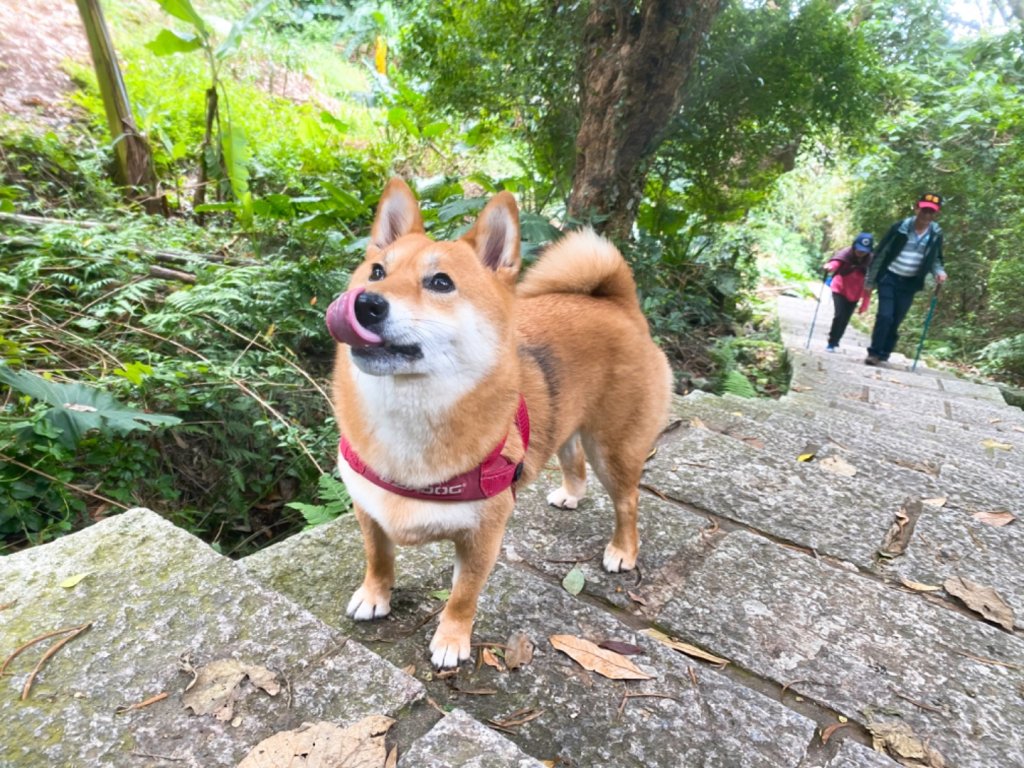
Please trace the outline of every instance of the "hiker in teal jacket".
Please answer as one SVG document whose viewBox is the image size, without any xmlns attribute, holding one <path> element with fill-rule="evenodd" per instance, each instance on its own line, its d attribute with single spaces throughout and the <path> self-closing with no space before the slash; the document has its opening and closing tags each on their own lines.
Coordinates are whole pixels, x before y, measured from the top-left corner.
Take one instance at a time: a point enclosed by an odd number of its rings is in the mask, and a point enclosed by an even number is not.
<svg viewBox="0 0 1024 768">
<path fill-rule="evenodd" d="M 915 294 L 923 288 L 926 276 L 931 273 L 940 284 L 947 279 L 942 260 L 943 232 L 935 220 L 941 208 L 942 198 L 935 194 L 926 194 L 917 202 L 917 215 L 895 222 L 877 246 L 868 284 L 878 289 L 877 314 L 865 364 L 875 366 L 889 359 L 898 339 L 898 330 L 912 303 Z"/>
</svg>

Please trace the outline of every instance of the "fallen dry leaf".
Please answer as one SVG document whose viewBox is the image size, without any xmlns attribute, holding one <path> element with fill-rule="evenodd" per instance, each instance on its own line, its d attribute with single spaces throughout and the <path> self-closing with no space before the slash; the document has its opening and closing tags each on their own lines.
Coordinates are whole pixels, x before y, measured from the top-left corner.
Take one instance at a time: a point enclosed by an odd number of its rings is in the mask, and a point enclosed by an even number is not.
<svg viewBox="0 0 1024 768">
<path fill-rule="evenodd" d="M 562 587 L 573 596 L 579 595 L 585 585 L 585 577 L 578 565 L 570 570 L 562 580 Z"/>
<path fill-rule="evenodd" d="M 524 632 L 516 632 L 511 635 L 506 642 L 505 662 L 509 670 L 515 670 L 527 665 L 532 661 L 535 646 L 531 639 Z"/>
<path fill-rule="evenodd" d="M 765 445 L 764 441 L 758 437 L 750 436 L 745 436 L 740 439 L 747 444 L 757 449 L 764 449 Z"/>
<path fill-rule="evenodd" d="M 483 663 L 488 665 L 501 672 L 506 671 L 506 667 L 490 648 L 482 648 L 481 657 Z"/>
<path fill-rule="evenodd" d="M 1001 527 L 1010 524 L 1016 520 L 1016 516 L 1008 511 L 979 511 L 972 514 L 973 517 L 983 523 L 997 527 Z"/>
<path fill-rule="evenodd" d="M 730 662 L 726 659 L 716 656 L 697 647 L 674 639 L 664 633 L 652 628 L 641 630 L 641 633 L 673 649 L 689 656 L 703 660 L 723 667 Z"/>
<path fill-rule="evenodd" d="M 385 743 L 386 734 L 395 721 L 382 715 L 372 715 L 344 729 L 332 723 L 324 722 L 303 725 L 298 729 L 277 733 L 256 745 L 236 767 L 243 768 L 381 768 L 389 758 Z"/>
<path fill-rule="evenodd" d="M 59 586 L 66 589 L 69 589 L 74 587 L 89 575 L 89 571 L 84 573 L 78 574 L 67 578 L 60 582 Z"/>
<path fill-rule="evenodd" d="M 872 735 L 873 748 L 878 752 L 890 755 L 902 765 L 909 765 L 921 768 L 945 768 L 945 760 L 939 752 L 925 743 L 905 723 L 868 723 L 866 727 Z"/>
<path fill-rule="evenodd" d="M 221 659 L 210 663 L 194 671 L 196 677 L 186 690 L 182 698 L 184 708 L 191 708 L 197 716 L 212 714 L 217 720 L 228 721 L 232 719 L 234 703 L 241 694 L 241 686 L 246 677 L 253 684 L 272 696 L 276 695 L 280 690 L 280 686 L 274 673 L 261 666 L 251 665 L 232 659 Z"/>
<path fill-rule="evenodd" d="M 900 459 L 895 459 L 894 463 L 899 466 L 930 475 L 936 477 L 940 474 L 940 466 L 934 462 L 928 461 L 916 461 Z"/>
<path fill-rule="evenodd" d="M 960 599 L 970 609 L 980 614 L 985 618 L 1001 626 L 1012 633 L 1015 622 L 1015 616 L 1012 609 L 993 588 L 978 584 L 958 576 L 954 576 L 946 580 L 943 584 L 944 589 L 950 594 Z"/>
<path fill-rule="evenodd" d="M 541 716 L 545 711 L 533 708 L 523 708 L 512 713 L 501 719 L 490 719 L 487 722 L 500 730 L 511 731 Z"/>
<path fill-rule="evenodd" d="M 555 635 L 548 638 L 556 649 L 565 653 L 584 668 L 610 679 L 633 679 L 637 680 L 652 679 L 653 676 L 644 672 L 634 665 L 628 658 L 612 651 L 602 649 L 590 641 L 570 635 Z"/>
<path fill-rule="evenodd" d="M 636 645 L 620 641 L 612 640 L 605 640 L 598 644 L 598 647 L 618 653 L 624 656 L 639 655 L 644 653 L 643 649 Z"/>
<path fill-rule="evenodd" d="M 932 498 L 922 499 L 922 504 L 932 507 L 939 508 L 944 507 L 948 499 L 945 497 L 934 497 Z"/>
<path fill-rule="evenodd" d="M 906 499 L 896 514 L 893 522 L 883 538 L 878 554 L 883 557 L 894 558 L 903 554 L 909 544 L 917 520 L 920 516 L 923 508 L 921 500 Z"/>
<path fill-rule="evenodd" d="M 935 585 L 930 585 L 914 581 L 901 577 L 901 581 L 902 585 L 911 590 L 922 592 L 926 592 L 937 591 L 943 587 Z"/>
<path fill-rule="evenodd" d="M 807 453 L 803 453 L 797 456 L 797 461 L 804 462 L 809 462 L 813 460 L 816 454 L 809 452 Z"/>
<path fill-rule="evenodd" d="M 996 449 L 1006 451 L 1010 451 L 1013 446 L 1008 443 L 1001 442 L 991 438 L 981 441 L 981 444 L 987 449 Z"/>
<path fill-rule="evenodd" d="M 647 606 L 647 600 L 641 596 L 636 593 L 631 591 L 627 591 L 627 595 L 631 600 L 639 605 L 643 606 Z"/>
<path fill-rule="evenodd" d="M 852 477 L 856 475 L 859 470 L 839 456 L 830 456 L 818 461 L 817 465 L 822 469 L 841 476 Z"/>
<path fill-rule="evenodd" d="M 707 427 L 703 421 L 698 417 L 695 416 L 690 419 L 690 427 L 692 428 L 707 429 Z"/>
<path fill-rule="evenodd" d="M 822 730 L 821 737 L 822 745 L 827 744 L 833 733 L 840 728 L 849 726 L 849 722 L 837 722 L 828 726 Z"/>
</svg>

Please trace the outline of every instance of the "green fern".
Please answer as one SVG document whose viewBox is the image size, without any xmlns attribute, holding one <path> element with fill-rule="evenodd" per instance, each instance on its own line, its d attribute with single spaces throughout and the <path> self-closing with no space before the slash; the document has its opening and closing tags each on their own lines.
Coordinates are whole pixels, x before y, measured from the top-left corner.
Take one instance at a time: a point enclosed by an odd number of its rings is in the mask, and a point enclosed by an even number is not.
<svg viewBox="0 0 1024 768">
<path fill-rule="evenodd" d="M 305 531 L 335 519 L 350 509 L 352 505 L 351 498 L 344 484 L 329 474 L 322 474 L 319 479 L 319 497 L 325 503 L 318 505 L 294 502 L 285 505 L 300 512 L 306 521 Z"/>
<path fill-rule="evenodd" d="M 732 370 L 727 372 L 723 379 L 721 387 L 724 393 L 745 398 L 754 398 L 758 396 L 754 386 L 744 374 L 737 370 Z"/>
</svg>

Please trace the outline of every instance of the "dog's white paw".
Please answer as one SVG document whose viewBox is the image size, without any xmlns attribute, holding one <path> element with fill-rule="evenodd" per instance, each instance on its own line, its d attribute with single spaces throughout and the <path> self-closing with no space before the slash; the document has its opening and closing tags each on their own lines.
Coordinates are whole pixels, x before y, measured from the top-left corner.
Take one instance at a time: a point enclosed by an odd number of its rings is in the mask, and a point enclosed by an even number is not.
<svg viewBox="0 0 1024 768">
<path fill-rule="evenodd" d="M 461 661 L 470 658 L 470 636 L 459 636 L 451 634 L 442 634 L 440 627 L 433 637 L 430 644 L 431 660 L 434 667 L 440 669 L 457 667 Z"/>
<path fill-rule="evenodd" d="M 570 494 L 562 486 L 550 492 L 547 496 L 547 502 L 551 505 L 559 508 L 568 509 L 576 509 L 580 498 Z"/>
<path fill-rule="evenodd" d="M 352 596 L 346 610 L 348 616 L 358 621 L 364 621 L 384 617 L 390 613 L 390 596 L 373 596 L 363 585 Z"/>
<path fill-rule="evenodd" d="M 603 559 L 603 565 L 605 570 L 611 573 L 625 572 L 633 570 L 636 565 L 636 554 L 631 555 L 623 550 L 609 543 L 606 547 Z"/>
</svg>

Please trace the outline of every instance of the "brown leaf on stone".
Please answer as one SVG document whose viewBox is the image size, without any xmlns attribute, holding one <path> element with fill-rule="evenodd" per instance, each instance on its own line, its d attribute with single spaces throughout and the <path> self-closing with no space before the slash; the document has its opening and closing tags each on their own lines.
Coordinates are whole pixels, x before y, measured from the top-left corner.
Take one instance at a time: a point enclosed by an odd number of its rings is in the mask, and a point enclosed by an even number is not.
<svg viewBox="0 0 1024 768">
<path fill-rule="evenodd" d="M 382 768 L 390 758 L 385 745 L 386 734 L 395 721 L 382 715 L 372 715 L 344 729 L 330 722 L 307 723 L 295 730 L 279 732 L 257 744 L 236 767 L 240 768 Z"/>
<path fill-rule="evenodd" d="M 936 585 L 930 585 L 914 581 L 901 577 L 901 584 L 905 587 L 914 591 L 921 592 L 932 592 L 941 589 L 941 587 Z"/>
<path fill-rule="evenodd" d="M 509 637 L 506 643 L 505 662 L 509 670 L 515 670 L 527 665 L 532 661 L 535 648 L 534 644 L 530 638 L 523 632 L 516 632 Z"/>
<path fill-rule="evenodd" d="M 916 461 L 901 459 L 895 459 L 893 462 L 899 466 L 903 467 L 927 474 L 936 477 L 940 474 L 940 468 L 935 462 L 927 461 Z"/>
<path fill-rule="evenodd" d="M 827 744 L 834 732 L 840 728 L 849 726 L 849 723 L 838 722 L 830 725 L 823 729 L 821 735 L 821 741 L 823 745 Z"/>
<path fill-rule="evenodd" d="M 195 678 L 182 697 L 183 707 L 192 709 L 195 715 L 213 715 L 217 720 L 226 721 L 232 720 L 234 703 L 242 694 L 242 683 L 247 678 L 253 684 L 272 696 L 276 695 L 280 690 L 280 686 L 274 673 L 261 666 L 251 665 L 232 659 L 220 659 L 195 670 Z"/>
<path fill-rule="evenodd" d="M 612 651 L 602 649 L 592 642 L 581 638 L 569 635 L 555 635 L 548 638 L 556 649 L 562 651 L 587 670 L 593 671 L 609 679 L 632 679 L 639 680 L 652 679 L 653 676 L 644 672 L 634 665 L 628 658 Z"/>
<path fill-rule="evenodd" d="M 937 750 L 924 742 L 905 723 L 868 723 L 866 727 L 872 735 L 873 749 L 888 755 L 904 766 L 919 768 L 945 768 L 945 760 Z"/>
<path fill-rule="evenodd" d="M 980 614 L 985 618 L 1001 626 L 1012 633 L 1015 622 L 1015 616 L 1012 609 L 993 588 L 978 584 L 958 576 L 954 576 L 943 582 L 944 589 L 950 594 L 960 599 L 970 609 Z"/>
<path fill-rule="evenodd" d="M 723 667 L 729 664 L 728 660 L 714 655 L 695 646 L 677 640 L 653 628 L 641 630 L 641 634 L 646 635 L 668 647 L 692 657 L 704 660 Z"/>
<path fill-rule="evenodd" d="M 646 599 L 636 593 L 632 591 L 627 591 L 627 595 L 631 600 L 639 605 L 644 606 L 648 604 Z"/>
<path fill-rule="evenodd" d="M 1009 511 L 995 511 L 978 511 L 973 513 L 972 517 L 985 524 L 997 527 L 1001 527 L 1009 524 L 1013 522 L 1018 518 Z"/>
<path fill-rule="evenodd" d="M 624 656 L 639 655 L 644 653 L 643 649 L 636 645 L 620 641 L 612 640 L 605 640 L 598 644 L 598 647 L 618 653 Z"/>
<path fill-rule="evenodd" d="M 490 648 L 483 648 L 481 652 L 481 658 L 483 663 L 488 665 L 501 672 L 507 671 L 505 666 Z"/>
<path fill-rule="evenodd" d="M 764 449 L 765 445 L 764 441 L 758 437 L 752 436 L 744 436 L 739 438 L 745 443 L 759 450 Z"/>
<path fill-rule="evenodd" d="M 894 520 L 884 537 L 878 553 L 883 557 L 892 558 L 902 555 L 908 545 L 918 518 L 923 510 L 922 501 L 908 498 L 897 512 Z"/>
</svg>

